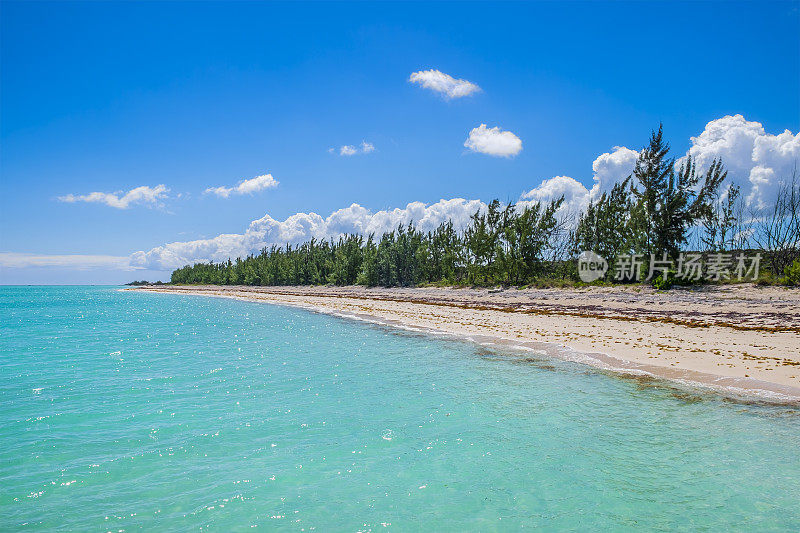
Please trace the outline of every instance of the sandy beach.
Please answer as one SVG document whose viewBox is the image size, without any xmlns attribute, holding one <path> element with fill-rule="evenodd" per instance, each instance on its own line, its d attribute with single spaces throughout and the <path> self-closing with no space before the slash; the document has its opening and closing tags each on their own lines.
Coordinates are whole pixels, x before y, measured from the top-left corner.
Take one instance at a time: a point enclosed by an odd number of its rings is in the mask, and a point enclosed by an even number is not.
<svg viewBox="0 0 800 533">
<path fill-rule="evenodd" d="M 328 287 L 148 286 L 130 290 L 218 296 L 294 306 L 400 326 L 470 337 L 482 343 L 502 343 L 545 352 L 612 371 L 670 379 L 778 401 L 800 403 L 800 290 L 744 285 L 661 292 L 639 287 L 598 287 L 575 289 L 532 289 L 491 292 L 485 289 Z"/>
</svg>

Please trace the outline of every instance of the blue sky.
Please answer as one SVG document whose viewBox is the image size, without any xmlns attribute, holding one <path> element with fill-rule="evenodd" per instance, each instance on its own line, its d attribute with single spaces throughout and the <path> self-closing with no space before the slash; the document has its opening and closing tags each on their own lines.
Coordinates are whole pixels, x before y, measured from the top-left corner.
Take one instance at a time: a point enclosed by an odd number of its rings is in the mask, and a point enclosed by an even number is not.
<svg viewBox="0 0 800 533">
<path fill-rule="evenodd" d="M 738 113 L 770 134 L 800 131 L 800 2 L 581 3 L 291 3 L 4 3 L 0 4 L 2 22 L 0 118 L 0 252 L 48 256 L 79 255 L 126 256 L 168 243 L 242 232 L 264 214 L 281 221 L 297 212 L 328 215 L 355 202 L 371 212 L 454 198 L 513 201 L 552 176 L 568 176 L 590 188 L 593 182 L 592 161 L 619 145 L 638 150 L 661 120 L 678 156 L 685 152 L 710 121 Z M 136 278 L 169 276 L 164 264 L 135 272 L 102 265 L 87 271 L 53 258 L 54 267 L 3 264 L 1 283 L 117 283 Z M 472 129 L 484 124 L 512 132 L 522 141 L 523 150 L 511 158 L 470 152 L 463 144 Z M 123 191 L 163 184 L 170 190 L 158 206 L 137 203 L 121 210 L 101 203 L 59 201 L 59 196 Z M 478 85 L 482 91 L 452 100 L 408 81 L 411 73 L 431 68 Z M 280 184 L 259 192 L 222 198 L 204 190 L 270 173 Z M 341 145 L 374 144 L 374 152 L 340 156 Z"/>
</svg>

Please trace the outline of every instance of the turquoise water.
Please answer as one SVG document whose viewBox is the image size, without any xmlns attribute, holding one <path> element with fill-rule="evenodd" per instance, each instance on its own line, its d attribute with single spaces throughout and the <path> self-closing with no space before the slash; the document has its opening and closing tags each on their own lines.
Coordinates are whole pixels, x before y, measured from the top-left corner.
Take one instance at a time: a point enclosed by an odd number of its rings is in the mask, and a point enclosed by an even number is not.
<svg viewBox="0 0 800 533">
<path fill-rule="evenodd" d="M 574 364 L 490 351 L 470 343 L 435 338 L 288 308 L 214 298 L 125 292 L 97 287 L 4 287 L 0 297 L 0 530 L 243 530 L 255 526 L 292 531 L 441 530 L 510 530 L 536 526 L 562 530 L 799 530 L 800 521 L 800 409 L 735 403 L 714 395 L 692 394 L 608 375 Z"/>
</svg>

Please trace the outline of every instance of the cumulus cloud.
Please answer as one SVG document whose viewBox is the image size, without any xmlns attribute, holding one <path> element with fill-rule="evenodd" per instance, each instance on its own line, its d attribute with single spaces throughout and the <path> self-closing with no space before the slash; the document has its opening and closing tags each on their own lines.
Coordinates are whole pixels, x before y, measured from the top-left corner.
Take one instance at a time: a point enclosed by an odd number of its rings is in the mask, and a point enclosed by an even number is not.
<svg viewBox="0 0 800 533">
<path fill-rule="evenodd" d="M 728 171 L 728 181 L 740 186 L 744 197 L 749 204 L 759 208 L 773 203 L 779 184 L 791 180 L 792 173 L 800 159 L 800 133 L 794 135 L 788 130 L 776 135 L 767 133 L 761 123 L 747 120 L 741 115 L 736 114 L 710 121 L 700 135 L 691 138 L 692 144 L 687 153 L 693 157 L 699 169 L 704 171 L 714 158 L 721 158 Z M 686 158 L 682 158 L 676 164 L 680 165 Z"/>
<path fill-rule="evenodd" d="M 344 145 L 339 148 L 339 155 L 344 156 L 351 156 L 359 154 L 366 154 L 375 151 L 375 146 L 371 143 L 364 141 L 359 145 Z M 336 152 L 334 148 L 329 148 L 328 152 L 332 154 Z"/>
<path fill-rule="evenodd" d="M 413 72 L 407 81 L 418 84 L 424 88 L 432 90 L 441 94 L 450 99 L 461 98 L 481 91 L 479 86 L 467 80 L 455 78 L 438 70 L 431 69 L 429 70 Z"/>
<path fill-rule="evenodd" d="M 744 197 L 748 204 L 758 208 L 772 205 L 781 182 L 789 182 L 796 166 L 800 169 L 800 133 L 794 135 L 788 130 L 776 135 L 767 133 L 761 123 L 746 120 L 742 115 L 732 115 L 708 122 L 701 134 L 691 138 L 691 146 L 685 155 L 675 162 L 678 169 L 690 154 L 702 173 L 714 159 L 721 158 L 728 172 L 728 182 L 740 186 Z M 520 201 L 547 201 L 565 195 L 564 209 L 572 211 L 584 209 L 590 201 L 594 201 L 632 173 L 639 153 L 629 148 L 617 146 L 611 151 L 597 156 L 592 165 L 594 182 L 590 190 L 574 179 L 564 176 L 557 176 L 544 181 L 537 187 L 523 194 Z"/>
<path fill-rule="evenodd" d="M 566 176 L 557 176 L 543 181 L 540 185 L 521 195 L 518 205 L 522 206 L 528 203 L 547 202 L 564 196 L 564 202 L 561 209 L 562 213 L 576 216 L 587 208 L 590 201 L 596 201 L 602 194 L 611 190 L 615 184 L 622 181 L 631 175 L 639 153 L 625 147 L 615 146 L 611 152 L 603 153 L 595 159 L 592 165 L 594 183 L 590 189 L 572 177 Z"/>
<path fill-rule="evenodd" d="M 155 187 L 141 186 L 133 189 L 124 194 L 120 191 L 114 193 L 94 192 L 84 195 L 66 194 L 68 195 L 58 197 L 58 201 L 69 203 L 83 202 L 90 203 L 101 203 L 114 208 L 121 209 L 126 209 L 132 205 L 137 204 L 145 204 L 151 207 L 157 206 L 161 206 L 161 200 L 167 198 L 167 194 L 169 190 L 165 185 L 160 184 Z"/>
<path fill-rule="evenodd" d="M 584 210 L 588 205 L 589 201 L 589 190 L 582 184 L 573 178 L 566 176 L 557 176 L 545 180 L 537 187 L 528 191 L 521 195 L 518 205 L 522 207 L 526 204 L 548 202 L 564 196 L 564 201 L 561 210 L 572 214 L 577 214 Z"/>
<path fill-rule="evenodd" d="M 50 255 L 8 252 L 0 252 L 0 267 L 11 268 L 52 267 L 62 267 L 80 270 L 89 270 L 98 268 L 116 270 L 133 270 L 137 269 L 130 262 L 130 257 L 124 256 L 96 255 Z"/>
<path fill-rule="evenodd" d="M 242 234 L 222 234 L 213 238 L 184 242 L 174 242 L 145 251 L 138 251 L 130 256 L 130 264 L 138 267 L 166 270 L 201 261 L 223 261 L 229 258 L 243 257 L 272 245 L 298 244 L 311 239 L 336 239 L 343 234 L 352 233 L 379 235 L 396 228 L 398 224 L 407 224 L 412 221 L 420 230 L 429 231 L 450 219 L 458 229 L 465 226 L 473 213 L 487 206 L 481 201 L 456 198 L 431 204 L 413 202 L 402 208 L 373 212 L 355 203 L 346 208 L 335 211 L 325 218 L 316 213 L 297 213 L 280 222 L 267 215 L 251 222 Z"/>
<path fill-rule="evenodd" d="M 592 167 L 594 184 L 590 192 L 590 196 L 593 200 L 599 198 L 602 194 L 610 191 L 616 183 L 620 182 L 632 174 L 640 152 L 625 147 L 615 146 L 611 152 L 602 154 L 594 160 Z"/>
<path fill-rule="evenodd" d="M 522 149 L 522 140 L 510 131 L 503 131 L 499 127 L 487 128 L 486 124 L 482 124 L 478 127 L 474 128 L 470 131 L 468 139 L 464 142 L 464 146 L 473 152 L 477 152 L 499 157 L 512 157 L 518 154 Z"/>
<path fill-rule="evenodd" d="M 219 186 L 206 189 L 205 193 L 210 194 L 214 194 L 223 198 L 228 198 L 232 194 L 238 195 L 251 194 L 271 188 L 277 187 L 279 183 L 271 174 L 266 174 L 243 180 L 233 187 L 229 187 Z"/>
</svg>

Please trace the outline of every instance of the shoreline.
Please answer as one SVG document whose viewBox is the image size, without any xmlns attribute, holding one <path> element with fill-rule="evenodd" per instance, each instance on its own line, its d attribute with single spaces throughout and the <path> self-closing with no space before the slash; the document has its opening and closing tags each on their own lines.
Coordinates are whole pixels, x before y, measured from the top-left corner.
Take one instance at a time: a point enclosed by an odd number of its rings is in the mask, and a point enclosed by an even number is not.
<svg viewBox="0 0 800 533">
<path fill-rule="evenodd" d="M 791 289 L 761 288 L 750 286 L 728 286 L 662 293 L 635 287 L 597 287 L 577 289 L 512 289 L 493 294 L 483 289 L 417 288 L 198 286 L 146 286 L 124 290 L 222 297 L 289 306 L 400 328 L 467 339 L 485 346 L 495 345 L 521 351 L 528 350 L 626 376 L 662 379 L 674 384 L 713 390 L 730 396 L 784 404 L 800 404 L 800 291 Z"/>
</svg>

